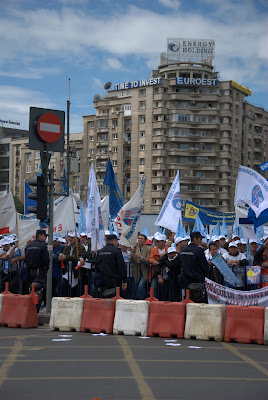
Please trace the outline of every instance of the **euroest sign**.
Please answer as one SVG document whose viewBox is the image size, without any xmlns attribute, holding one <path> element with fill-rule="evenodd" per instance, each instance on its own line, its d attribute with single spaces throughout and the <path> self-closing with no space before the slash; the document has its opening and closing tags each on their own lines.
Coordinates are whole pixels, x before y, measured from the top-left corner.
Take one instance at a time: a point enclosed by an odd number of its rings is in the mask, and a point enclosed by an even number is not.
<svg viewBox="0 0 268 400">
<path fill-rule="evenodd" d="M 205 59 L 213 59 L 215 52 L 215 41 L 212 39 L 190 39 L 186 38 L 182 39 L 178 38 L 167 38 L 167 60 L 179 60 L 200 59 L 198 60 Z"/>
<path fill-rule="evenodd" d="M 114 85 L 114 90 L 118 91 L 119 90 L 131 89 L 140 87 L 151 86 L 156 85 L 161 83 L 161 77 L 157 77 L 155 78 L 151 78 L 142 80 L 138 80 L 130 82 L 121 83 L 117 84 Z"/>
<path fill-rule="evenodd" d="M 192 78 L 185 78 L 179 77 L 181 78 L 176 78 L 176 84 L 181 85 L 197 85 L 218 86 L 218 79 L 210 79 Z"/>
</svg>

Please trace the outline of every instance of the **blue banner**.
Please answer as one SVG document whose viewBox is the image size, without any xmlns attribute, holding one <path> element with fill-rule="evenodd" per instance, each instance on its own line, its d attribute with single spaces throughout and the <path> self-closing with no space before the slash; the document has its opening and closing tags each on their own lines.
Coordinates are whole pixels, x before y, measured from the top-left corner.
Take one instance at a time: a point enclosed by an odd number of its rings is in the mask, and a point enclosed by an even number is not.
<svg viewBox="0 0 268 400">
<path fill-rule="evenodd" d="M 265 163 L 259 165 L 259 168 L 262 170 L 260 171 L 264 171 L 268 169 L 268 160 L 267 162 L 263 162 Z"/>
<path fill-rule="evenodd" d="M 185 204 L 183 220 L 185 222 L 190 222 L 195 223 L 196 215 L 198 214 L 201 221 L 203 225 L 215 225 L 220 222 L 221 223 L 225 220 L 226 225 L 229 226 L 233 225 L 233 224 L 235 217 L 235 213 L 231 212 L 225 213 L 203 208 L 187 200 L 186 200 Z"/>
<path fill-rule="evenodd" d="M 233 286 L 235 286 L 238 281 L 237 277 L 234 274 L 223 258 L 220 253 L 218 253 L 210 260 L 217 268 L 219 271 L 224 277 L 227 282 Z"/>
<path fill-rule="evenodd" d="M 109 186 L 109 202 L 110 214 L 112 219 L 116 218 L 117 215 L 119 211 L 123 206 L 124 204 L 122 195 L 115 178 L 115 176 L 111 162 L 109 158 L 104 179 L 103 184 Z"/>
<path fill-rule="evenodd" d="M 261 266 L 247 266 L 246 269 L 247 283 L 248 285 L 255 284 L 260 284 L 261 282 Z"/>
<path fill-rule="evenodd" d="M 28 199 L 28 193 L 32 193 L 32 191 L 30 187 L 26 181 L 25 182 L 24 199 L 24 215 L 25 215 L 29 214 L 28 209 L 29 206 L 36 206 L 37 204 L 35 200 Z"/>
</svg>

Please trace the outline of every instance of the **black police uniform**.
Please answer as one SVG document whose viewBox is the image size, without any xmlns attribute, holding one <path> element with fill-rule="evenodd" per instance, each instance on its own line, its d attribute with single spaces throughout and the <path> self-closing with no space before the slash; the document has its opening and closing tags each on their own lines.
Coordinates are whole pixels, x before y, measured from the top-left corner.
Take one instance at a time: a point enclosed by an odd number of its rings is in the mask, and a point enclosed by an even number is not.
<svg viewBox="0 0 268 400">
<path fill-rule="evenodd" d="M 124 261 L 121 249 L 115 246 L 111 243 L 107 243 L 103 248 L 98 251 L 96 260 L 95 269 L 96 273 L 101 273 L 101 287 L 102 293 L 107 289 L 115 288 L 117 286 L 121 286 L 122 282 L 126 282 L 127 275 L 126 270 L 126 265 Z"/>
<path fill-rule="evenodd" d="M 32 282 L 36 282 L 35 287 L 36 285 L 36 292 L 39 298 L 39 303 L 37 307 L 38 312 L 43 298 L 43 289 L 45 288 L 46 278 L 46 273 L 49 267 L 49 255 L 46 244 L 36 239 L 28 244 L 25 249 L 25 263 L 29 271 L 28 280 L 29 287 Z"/>
<path fill-rule="evenodd" d="M 205 289 L 205 279 L 208 275 L 209 269 L 208 263 L 204 254 L 204 250 L 200 247 L 193 243 L 190 243 L 189 245 L 182 249 L 181 256 L 182 269 L 182 273 L 186 278 L 188 288 L 191 290 L 191 299 L 197 302 L 207 302 L 207 295 Z"/>
</svg>

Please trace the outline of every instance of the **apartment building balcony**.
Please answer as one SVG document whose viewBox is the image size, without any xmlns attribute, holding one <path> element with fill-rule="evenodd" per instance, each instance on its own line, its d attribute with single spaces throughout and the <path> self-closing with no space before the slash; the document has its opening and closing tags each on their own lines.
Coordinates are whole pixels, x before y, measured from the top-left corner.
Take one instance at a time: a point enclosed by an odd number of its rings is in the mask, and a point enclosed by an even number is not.
<svg viewBox="0 0 268 400">
<path fill-rule="evenodd" d="M 168 125 L 167 121 L 153 121 L 153 129 L 167 129 Z"/>
<path fill-rule="evenodd" d="M 172 100 L 175 101 L 189 101 L 191 100 L 189 96 L 189 94 L 174 92 L 169 95 L 169 100 L 172 101 Z"/>
<path fill-rule="evenodd" d="M 96 159 L 107 159 L 108 157 L 108 153 L 109 155 L 108 151 L 106 152 L 97 152 L 96 155 Z"/>
<path fill-rule="evenodd" d="M 97 141 L 96 144 L 97 147 L 102 146 L 108 146 L 108 140 L 106 141 L 101 140 L 103 141 Z"/>
<path fill-rule="evenodd" d="M 167 93 L 154 93 L 153 98 L 154 101 L 168 101 L 169 99 L 169 94 Z"/>
<path fill-rule="evenodd" d="M 166 171 L 167 167 L 167 165 L 163 163 L 152 163 L 152 171 Z"/>
<path fill-rule="evenodd" d="M 106 170 L 106 166 L 96 166 L 96 171 L 99 172 L 105 172 Z"/>
<path fill-rule="evenodd" d="M 167 150 L 165 149 L 152 149 L 152 156 L 166 156 L 167 154 Z"/>
<path fill-rule="evenodd" d="M 222 145 L 230 145 L 234 142 L 233 141 L 231 137 L 220 137 L 219 140 L 219 144 Z"/>
<path fill-rule="evenodd" d="M 166 114 L 168 113 L 168 109 L 165 107 L 156 107 L 154 108 L 153 109 L 153 115 Z"/>
<path fill-rule="evenodd" d="M 232 110 L 228 109 L 221 109 L 219 112 L 220 117 L 232 117 L 233 115 Z"/>
<path fill-rule="evenodd" d="M 156 135 L 153 135 L 152 138 L 152 142 L 155 143 L 166 143 L 167 141 L 167 136 L 162 134 L 158 135 L 160 134 Z"/>
<path fill-rule="evenodd" d="M 154 177 L 151 178 L 152 184 L 166 184 L 167 182 L 167 178 L 162 176 L 156 177 L 152 176 Z"/>
<path fill-rule="evenodd" d="M 157 199 L 165 199 L 167 194 L 167 192 L 166 191 L 158 190 L 156 191 L 152 191 L 152 198 Z"/>
</svg>

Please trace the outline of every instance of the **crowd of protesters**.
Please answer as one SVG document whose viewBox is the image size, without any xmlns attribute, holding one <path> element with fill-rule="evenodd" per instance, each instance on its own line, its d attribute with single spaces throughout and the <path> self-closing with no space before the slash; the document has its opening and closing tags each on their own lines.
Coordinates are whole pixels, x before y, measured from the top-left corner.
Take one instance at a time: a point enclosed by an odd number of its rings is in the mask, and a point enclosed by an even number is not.
<svg viewBox="0 0 268 400">
<path fill-rule="evenodd" d="M 209 277 L 213 281 L 232 288 L 242 290 L 248 290 L 245 279 L 245 266 L 257 265 L 268 268 L 268 237 L 264 237 L 261 246 L 255 238 L 248 242 L 234 235 L 229 240 L 224 236 L 212 236 L 207 246 L 206 239 L 198 232 L 192 232 L 189 237 L 176 237 L 172 231 L 167 235 L 157 232 L 150 239 L 143 234 L 139 234 L 136 245 L 131 248 L 114 233 L 106 232 L 106 245 L 96 253 L 91 248 L 90 234 L 83 232 L 79 235 L 74 232 L 69 232 L 65 238 L 53 236 L 53 250 L 52 293 L 53 297 L 64 296 L 70 296 L 75 297 L 83 294 L 84 286 L 88 285 L 91 296 L 108 298 L 115 296 L 115 287 L 120 286 L 121 290 L 121 296 L 128 299 L 144 299 L 148 297 L 150 288 L 154 288 L 154 296 L 162 300 L 181 301 L 183 290 L 190 288 L 193 300 L 196 293 L 196 302 L 207 302 L 205 287 L 205 278 Z M 27 244 L 24 250 L 19 249 L 16 235 L 3 235 L 0 240 L 0 265 L 1 269 L 0 284 L 0 292 L 4 292 L 6 281 L 12 293 L 29 294 L 32 282 L 36 286 L 40 299 L 40 304 L 45 301 L 46 279 L 49 263 L 49 255 L 47 249 L 47 235 L 45 230 L 37 230 L 35 239 Z M 238 281 L 235 287 L 231 286 L 224 278 L 213 263 L 213 258 L 217 253 L 221 255 L 236 276 Z M 249 243 L 250 251 L 246 248 Z"/>
</svg>

